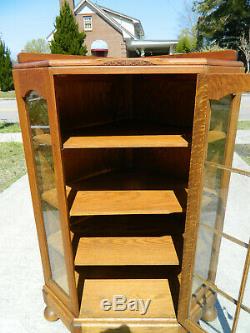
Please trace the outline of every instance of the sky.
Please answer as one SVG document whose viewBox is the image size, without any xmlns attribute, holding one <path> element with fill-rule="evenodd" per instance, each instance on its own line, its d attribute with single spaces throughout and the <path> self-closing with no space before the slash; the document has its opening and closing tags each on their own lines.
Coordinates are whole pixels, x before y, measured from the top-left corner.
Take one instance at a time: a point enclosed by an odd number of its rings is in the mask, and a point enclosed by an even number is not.
<svg viewBox="0 0 250 333">
<path fill-rule="evenodd" d="M 53 29 L 55 19 L 59 12 L 59 0 L 0 0 L 0 36 L 11 51 L 12 58 L 15 58 L 18 53 L 22 50 L 27 41 L 39 38 L 46 38 Z M 92 0 L 96 3 L 135 17 L 141 20 L 145 31 L 145 39 L 177 39 L 181 29 L 185 26 L 185 3 L 191 3 L 191 0 Z M 79 0 L 74 1 L 77 4 Z"/>
</svg>

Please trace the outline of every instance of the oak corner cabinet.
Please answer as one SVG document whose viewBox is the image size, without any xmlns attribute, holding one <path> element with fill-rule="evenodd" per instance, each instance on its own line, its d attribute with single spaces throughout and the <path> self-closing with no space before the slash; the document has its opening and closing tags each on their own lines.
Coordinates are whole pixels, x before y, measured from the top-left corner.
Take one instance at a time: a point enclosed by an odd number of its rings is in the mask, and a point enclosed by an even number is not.
<svg viewBox="0 0 250 333">
<path fill-rule="evenodd" d="M 157 333 L 206 332 L 218 315 L 218 297 L 224 297 L 236 307 L 231 332 L 236 332 L 240 312 L 245 311 L 249 316 L 249 309 L 242 299 L 249 267 L 249 244 L 227 234 L 223 228 L 231 174 L 249 178 L 249 172 L 235 168 L 232 164 L 241 94 L 250 91 L 250 79 L 233 51 L 213 53 L 131 59 L 98 58 L 55 55 L 19 54 L 19 62 L 13 71 L 26 159 L 45 281 L 43 290 L 46 320 L 54 321 L 60 318 L 72 333 L 140 333 L 153 332 Z M 215 282 L 222 238 L 241 246 L 246 252 L 239 294 L 236 299 Z"/>
</svg>

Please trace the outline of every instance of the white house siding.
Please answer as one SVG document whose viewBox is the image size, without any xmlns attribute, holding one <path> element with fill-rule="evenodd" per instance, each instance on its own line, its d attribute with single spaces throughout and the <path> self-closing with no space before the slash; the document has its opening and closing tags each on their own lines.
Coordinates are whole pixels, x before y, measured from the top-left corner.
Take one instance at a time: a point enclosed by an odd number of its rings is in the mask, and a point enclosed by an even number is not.
<svg viewBox="0 0 250 333">
<path fill-rule="evenodd" d="M 109 13 L 109 16 L 113 18 L 117 23 L 128 31 L 132 34 L 135 35 L 135 30 L 134 25 L 132 21 L 119 16 L 111 13 Z"/>
</svg>

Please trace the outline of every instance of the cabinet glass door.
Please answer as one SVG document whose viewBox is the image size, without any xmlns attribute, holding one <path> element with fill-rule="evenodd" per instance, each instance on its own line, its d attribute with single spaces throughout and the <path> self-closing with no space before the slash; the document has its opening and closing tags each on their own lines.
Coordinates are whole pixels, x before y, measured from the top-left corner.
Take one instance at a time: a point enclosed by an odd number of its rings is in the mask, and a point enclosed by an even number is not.
<svg viewBox="0 0 250 333">
<path fill-rule="evenodd" d="M 210 123 L 208 133 L 208 141 L 206 157 L 204 162 L 200 216 L 195 259 L 192 277 L 192 296 L 189 306 L 189 319 L 195 324 L 206 332 L 221 333 L 228 333 L 232 332 L 245 333 L 250 332 L 250 275 L 249 271 L 250 259 L 250 138 L 250 94 L 242 94 L 241 99 L 238 128 L 235 128 L 235 121 L 239 108 L 236 100 L 238 96 L 228 95 L 218 100 L 210 100 Z"/>
<path fill-rule="evenodd" d="M 43 222 L 47 240 L 47 246 L 50 264 L 51 277 L 53 281 L 57 283 L 66 294 L 68 294 L 69 290 L 66 267 L 60 218 L 58 207 L 58 201 L 55 177 L 54 165 L 50 133 L 50 127 L 49 123 L 47 102 L 43 97 L 39 96 L 36 92 L 32 91 L 25 98 L 26 107 L 29 118 L 30 126 L 31 142 L 33 150 L 35 171 L 36 175 L 36 181 L 40 199 L 40 205 L 43 217 Z"/>
</svg>

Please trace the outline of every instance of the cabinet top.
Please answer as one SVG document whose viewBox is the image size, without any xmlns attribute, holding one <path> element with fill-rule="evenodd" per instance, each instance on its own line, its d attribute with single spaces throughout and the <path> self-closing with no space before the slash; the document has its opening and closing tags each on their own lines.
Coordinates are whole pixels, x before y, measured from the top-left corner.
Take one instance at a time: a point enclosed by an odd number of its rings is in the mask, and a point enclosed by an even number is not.
<svg viewBox="0 0 250 333">
<path fill-rule="evenodd" d="M 108 72 L 111 68 L 115 68 L 117 73 L 119 73 L 119 68 L 121 73 L 140 73 L 140 68 L 142 73 L 147 72 L 154 72 L 159 73 L 159 69 L 164 73 L 190 73 L 213 72 L 222 72 L 226 73 L 239 72 L 244 72 L 244 67 L 243 63 L 237 60 L 237 52 L 232 50 L 227 50 L 225 51 L 199 53 L 177 54 L 167 56 L 136 58 L 102 58 L 82 56 L 61 55 L 53 54 L 44 54 L 20 53 L 18 56 L 18 63 L 13 67 L 16 69 L 43 68 L 47 67 L 53 69 L 55 74 L 65 73 L 65 69 L 69 74 L 73 68 L 75 73 L 77 69 L 81 72 L 81 69 L 92 68 L 104 69 L 104 73 Z"/>
</svg>

